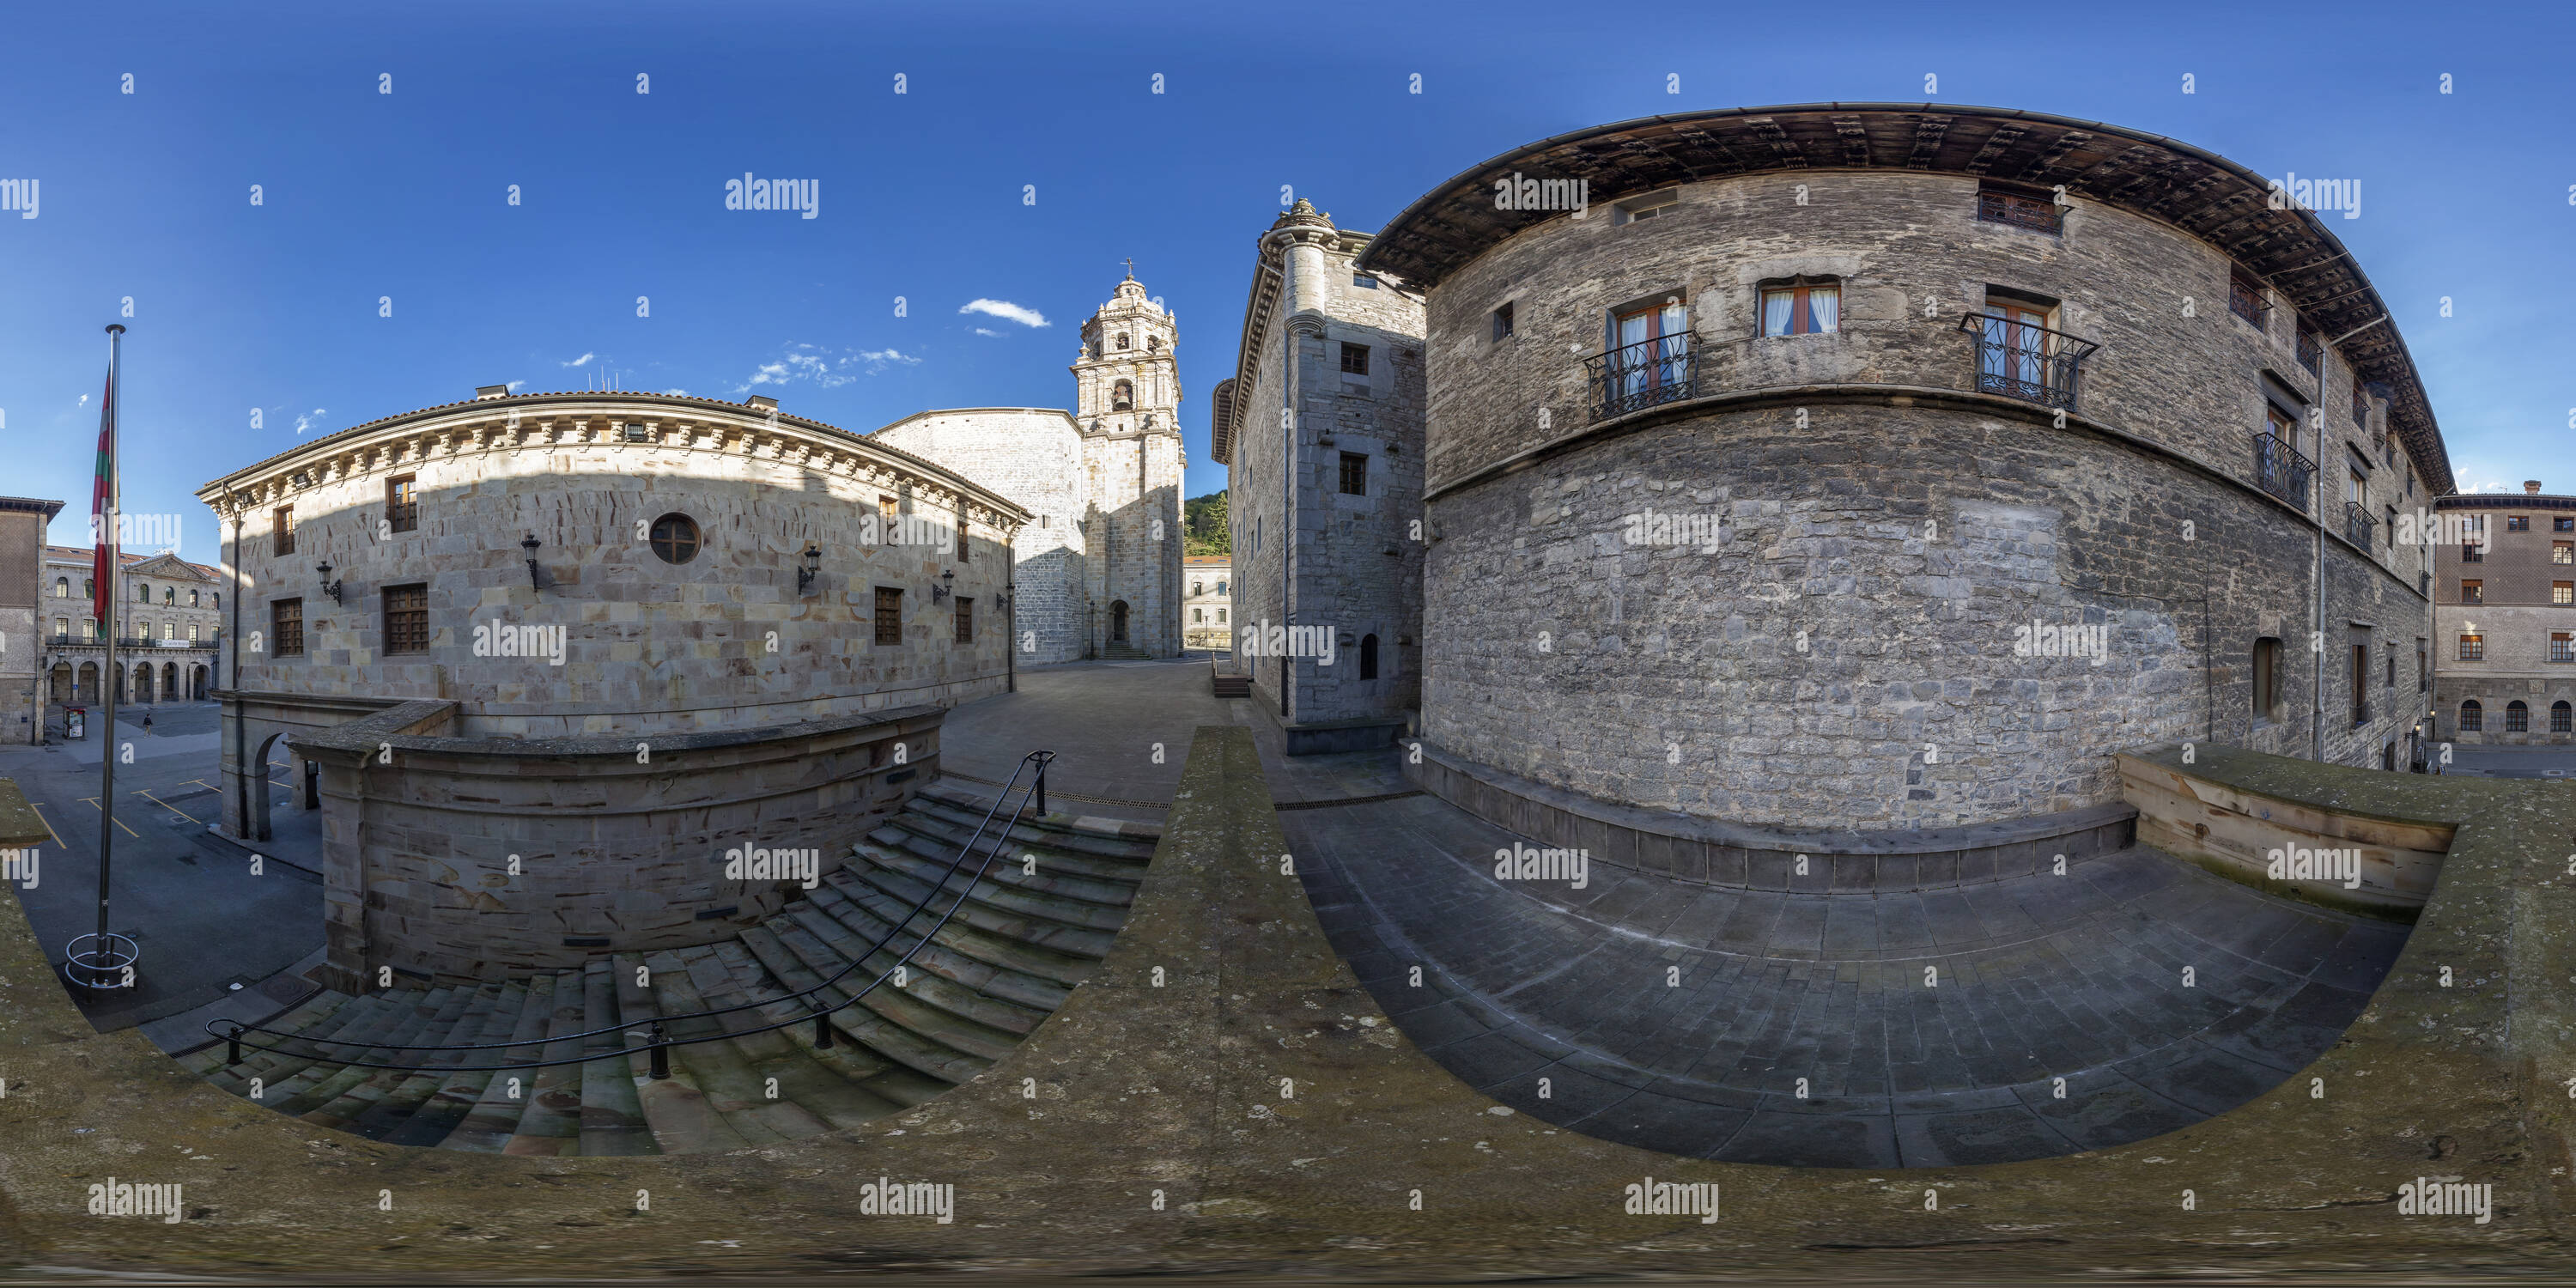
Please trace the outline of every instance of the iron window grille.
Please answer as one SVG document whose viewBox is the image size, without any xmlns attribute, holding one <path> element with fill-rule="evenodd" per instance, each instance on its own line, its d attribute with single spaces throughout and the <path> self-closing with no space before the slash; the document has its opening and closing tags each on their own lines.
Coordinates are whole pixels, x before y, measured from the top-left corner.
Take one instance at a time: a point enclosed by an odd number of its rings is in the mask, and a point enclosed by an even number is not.
<svg viewBox="0 0 2576 1288">
<path fill-rule="evenodd" d="M 1365 375 L 1369 373 L 1369 347 L 1345 342 L 1340 345 L 1340 368 L 1343 373 Z"/>
<path fill-rule="evenodd" d="M 425 584 L 385 587 L 383 605 L 385 651 L 389 654 L 426 652 L 428 648 L 427 609 L 427 589 Z"/>
<path fill-rule="evenodd" d="M 973 638 L 973 599 L 961 597 L 955 600 L 954 643 L 971 643 Z"/>
<path fill-rule="evenodd" d="M 2313 375 L 2321 375 L 2322 355 L 2320 336 L 2313 330 L 2302 325 L 2298 330 L 2296 340 L 2296 354 L 2298 363 Z"/>
<path fill-rule="evenodd" d="M 389 530 L 396 533 L 416 531 L 418 514 L 416 476 L 405 475 L 388 481 L 386 515 Z"/>
<path fill-rule="evenodd" d="M 271 601 L 271 629 L 273 652 L 279 656 L 300 656 L 305 650 L 303 614 L 300 597 Z"/>
<path fill-rule="evenodd" d="M 2232 313 L 2261 329 L 2265 324 L 2265 314 L 2269 307 L 2260 284 L 2240 272 L 2231 274 L 2229 304 Z"/>
<path fill-rule="evenodd" d="M 1362 454 L 1343 452 L 1339 456 L 1339 489 L 1342 494 L 1362 496 L 1367 495 L 1368 456 Z"/>
<path fill-rule="evenodd" d="M 1957 329 L 1972 335 L 1976 353 L 1976 387 L 1979 392 L 1996 394 L 2072 411 L 2076 407 L 2081 363 L 2100 346 L 2056 330 L 2019 320 L 1979 313 L 1964 313 Z"/>
<path fill-rule="evenodd" d="M 2366 550 L 2373 548 L 2374 536 L 2377 524 L 2368 514 L 2363 504 L 2349 501 L 2345 507 L 2344 534 L 2349 542 Z"/>
<path fill-rule="evenodd" d="M 1585 360 L 1595 422 L 1696 396 L 1694 361 L 1696 332 L 1687 329 L 1606 350 Z"/>
<path fill-rule="evenodd" d="M 899 645 L 902 641 L 902 616 L 901 611 L 902 593 L 900 589 L 877 587 L 874 592 L 873 642 L 877 645 Z"/>
<path fill-rule="evenodd" d="M 2309 485 L 2314 473 L 2314 464 L 2290 444 L 2267 430 L 2253 435 L 2255 481 L 2261 489 L 2291 504 L 2304 513 L 2309 509 Z"/>
</svg>

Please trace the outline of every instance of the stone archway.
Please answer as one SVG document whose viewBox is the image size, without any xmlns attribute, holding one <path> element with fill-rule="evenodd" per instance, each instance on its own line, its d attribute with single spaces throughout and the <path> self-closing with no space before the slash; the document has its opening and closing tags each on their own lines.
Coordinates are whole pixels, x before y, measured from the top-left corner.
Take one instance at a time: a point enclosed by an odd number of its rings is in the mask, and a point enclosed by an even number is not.
<svg viewBox="0 0 2576 1288">
<path fill-rule="evenodd" d="M 159 690 L 162 701 L 174 701 L 179 699 L 178 673 L 175 663 L 163 663 Z"/>
<path fill-rule="evenodd" d="M 192 668 L 191 683 L 191 698 L 202 702 L 208 695 L 208 668 L 200 663 Z"/>
<path fill-rule="evenodd" d="M 1111 609 L 1111 643 L 1122 644 L 1129 642 L 1129 624 L 1130 612 L 1128 604 L 1123 600 L 1113 602 Z"/>
<path fill-rule="evenodd" d="M 49 674 L 49 701 L 55 705 L 67 704 L 73 700 L 73 672 L 68 662 L 57 662 Z"/>
<path fill-rule="evenodd" d="M 85 662 L 80 665 L 75 681 L 73 702 L 94 702 L 100 701 L 99 684 L 99 668 L 96 662 Z"/>
</svg>

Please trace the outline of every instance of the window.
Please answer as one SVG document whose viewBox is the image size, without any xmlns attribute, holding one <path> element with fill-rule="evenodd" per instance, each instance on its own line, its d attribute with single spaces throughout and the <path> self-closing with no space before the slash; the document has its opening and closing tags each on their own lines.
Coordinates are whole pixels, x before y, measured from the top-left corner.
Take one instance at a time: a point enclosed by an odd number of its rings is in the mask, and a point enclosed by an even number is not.
<svg viewBox="0 0 2576 1288">
<path fill-rule="evenodd" d="M 2462 542 L 2460 558 L 2462 562 L 2483 562 L 2484 548 L 2483 542 L 2478 540 L 2470 540 Z"/>
<path fill-rule="evenodd" d="M 1340 346 L 1340 368 L 1343 373 L 1365 375 L 1369 373 L 1369 347 L 1343 342 Z"/>
<path fill-rule="evenodd" d="M 387 586 L 383 592 L 383 608 L 384 650 L 387 654 L 424 653 L 428 651 L 429 639 L 427 624 L 427 589 L 425 583 L 402 586 Z"/>
<path fill-rule="evenodd" d="M 1148 335 L 1148 352 L 1158 352 L 1160 348 L 1160 337 L 1156 335 Z"/>
<path fill-rule="evenodd" d="M 2255 641 L 2252 657 L 2253 684 L 2252 689 L 2253 716 L 2257 723 L 2268 722 L 2276 718 L 2276 709 L 2279 701 L 2278 674 L 2280 640 L 2266 636 Z"/>
<path fill-rule="evenodd" d="M 2386 687 L 2394 688 L 2396 681 L 2396 656 L 2393 646 L 2385 653 L 2385 674 L 2384 683 Z"/>
<path fill-rule="evenodd" d="M 1112 390 L 1112 411 L 1132 410 L 1133 395 L 1131 382 L 1125 379 L 1120 379 L 1114 383 Z"/>
<path fill-rule="evenodd" d="M 2356 427 L 2367 428 L 2370 403 L 2366 389 L 2360 380 L 2356 378 L 2353 388 L 2352 407 L 2352 417 Z M 2392 455 L 2394 438 L 2391 438 L 2389 448 Z"/>
<path fill-rule="evenodd" d="M 70 618 L 56 618 L 55 623 L 55 637 L 58 641 L 67 640 L 71 637 Z"/>
<path fill-rule="evenodd" d="M 2457 660 L 2464 661 L 2484 661 L 2483 635 L 2471 633 L 2459 635 L 2458 653 Z"/>
<path fill-rule="evenodd" d="M 86 577 L 82 583 L 82 599 L 94 599 L 96 594 L 94 580 Z"/>
<path fill-rule="evenodd" d="M 873 642 L 877 645 L 899 645 L 902 641 L 902 590 L 879 587 L 874 591 L 874 631 Z"/>
<path fill-rule="evenodd" d="M 1514 305 L 1508 302 L 1493 310 L 1490 319 L 1490 338 L 1492 342 L 1498 342 L 1510 338 L 1515 334 Z"/>
<path fill-rule="evenodd" d="M 274 556 L 292 555 L 295 551 L 295 528 L 293 506 L 277 507 L 273 512 L 272 533 Z"/>
<path fill-rule="evenodd" d="M 150 601 L 149 588 L 148 584 L 136 583 L 136 601 L 148 604 Z"/>
<path fill-rule="evenodd" d="M 2471 699 L 2462 702 L 2459 713 L 2458 728 L 2464 732 L 2481 732 L 2483 728 L 2483 709 L 2478 701 Z"/>
<path fill-rule="evenodd" d="M 2527 733 L 2529 729 L 2528 707 L 2522 700 L 2514 700 L 2509 703 L 2505 711 L 2505 733 Z"/>
<path fill-rule="evenodd" d="M 2550 719 L 2550 732 L 2558 734 L 2576 732 L 2576 725 L 2571 725 L 2571 703 L 2565 700 L 2559 700 L 2552 705 Z"/>
<path fill-rule="evenodd" d="M 2351 723 L 2356 727 L 2369 722 L 2370 714 L 2367 700 L 2368 648 L 2366 644 L 2353 644 L 2350 648 Z"/>
<path fill-rule="evenodd" d="M 1678 189 L 1669 189 L 1614 203 L 1611 221 L 1614 226 L 1623 225 L 1669 213 L 1678 201 Z"/>
<path fill-rule="evenodd" d="M 2347 504 L 2365 504 L 2367 499 L 2367 477 L 2362 471 L 2348 469 Z"/>
<path fill-rule="evenodd" d="M 2429 681 L 2429 670 L 2428 647 L 2423 639 L 2417 641 L 2416 653 L 2418 688 L 2419 694 L 2428 691 Z"/>
<path fill-rule="evenodd" d="M 953 639 L 954 643 L 971 643 L 973 638 L 973 599 L 960 597 L 955 599 L 954 634 Z"/>
<path fill-rule="evenodd" d="M 392 532 L 414 532 L 417 526 L 416 475 L 403 475 L 388 480 L 386 486 L 386 519 Z"/>
<path fill-rule="evenodd" d="M 175 606 L 175 598 L 176 586 L 164 587 L 164 605 Z"/>
<path fill-rule="evenodd" d="M 2384 506 L 2384 513 L 2386 525 L 2385 530 L 2388 548 L 2393 553 L 2397 547 L 2398 514 L 2395 505 Z"/>
<path fill-rule="evenodd" d="M 2576 632 L 2552 632 L 2549 639 L 2549 661 L 2553 663 L 2565 663 L 2576 662 Z"/>
<path fill-rule="evenodd" d="M 219 610 L 221 606 L 220 599 L 220 592 L 212 592 L 210 597 L 211 599 L 211 607 Z"/>
<path fill-rule="evenodd" d="M 2529 532 L 2529 516 L 2515 515 L 2507 518 L 2506 530 L 2510 532 Z"/>
<path fill-rule="evenodd" d="M 2461 583 L 2460 598 L 2459 603 L 2466 604 L 2483 604 L 2483 583 L 2481 579 L 2463 579 Z"/>
<path fill-rule="evenodd" d="M 271 601 L 271 634 L 274 653 L 279 656 L 300 656 L 305 652 L 303 622 L 300 597 Z"/>
<path fill-rule="evenodd" d="M 2317 332 L 2311 327 L 2303 323 L 2298 326 L 2296 336 L 2296 354 L 2298 363 L 2313 375 L 2321 375 L 2321 341 Z"/>
<path fill-rule="evenodd" d="M 2552 583 L 2552 603 L 2558 605 L 2576 604 L 2576 583 L 2557 581 Z"/>
<path fill-rule="evenodd" d="M 649 544 L 655 555 L 667 564 L 684 564 L 693 559 L 700 547 L 700 532 L 694 521 L 685 515 L 670 513 L 655 519 L 649 531 Z"/>
<path fill-rule="evenodd" d="M 1986 222 L 1995 222 L 2051 234 L 2060 233 L 2062 211 L 2053 199 L 1982 186 L 1978 195 L 1978 220 Z"/>
<path fill-rule="evenodd" d="M 1372 633 L 1364 635 L 1360 643 L 1360 679 L 1364 681 L 1377 679 L 1379 672 L 1379 637 Z"/>
<path fill-rule="evenodd" d="M 1799 279 L 1782 285 L 1765 287 L 1761 293 L 1763 335 L 1770 336 L 1834 333 L 1838 331 L 1839 311 L 1839 279 Z"/>
<path fill-rule="evenodd" d="M 1118 333 L 1115 339 L 1116 349 L 1121 350 L 1127 350 L 1131 348 L 1130 336 L 1125 333 Z"/>
<path fill-rule="evenodd" d="M 641 423 L 628 422 L 620 425 L 620 434 L 623 441 L 630 443 L 644 443 L 650 441 L 650 431 L 647 426 Z"/>
<path fill-rule="evenodd" d="M 1343 494 L 1367 496 L 1367 478 L 1368 456 L 1343 451 L 1340 455 L 1340 490 Z"/>
<path fill-rule="evenodd" d="M 1377 289 L 1379 285 L 1378 281 L 1375 277 L 1364 274 L 1354 274 L 1353 281 L 1353 287 L 1361 289 Z"/>
<path fill-rule="evenodd" d="M 2262 286 L 2239 269 L 2231 273 L 2229 306 L 2235 315 L 2260 328 L 2265 325 L 2264 316 L 2267 307 Z"/>
<path fill-rule="evenodd" d="M 1216 611 L 1216 620 L 1218 624 L 1227 624 L 1227 608 L 1220 607 Z"/>
<path fill-rule="evenodd" d="M 191 588 L 189 604 L 192 608 L 200 606 L 200 591 Z"/>
<path fill-rule="evenodd" d="M 2576 517 L 2555 517 L 2553 521 L 2553 531 L 2565 532 L 2576 531 Z"/>
<path fill-rule="evenodd" d="M 961 514 L 957 523 L 955 534 L 955 558 L 958 563 L 963 564 L 971 562 L 970 538 L 970 522 Z"/>
<path fill-rule="evenodd" d="M 1193 608 L 1191 621 L 1195 624 L 1201 624 L 1205 623 L 1204 608 Z"/>
<path fill-rule="evenodd" d="M 1193 597 L 1205 595 L 1204 582 L 1200 581 L 1193 581 L 1190 593 Z"/>
<path fill-rule="evenodd" d="M 1228 592 L 1226 581 L 1220 580 L 1217 584 L 1216 594 L 1221 597 L 1226 596 Z"/>
<path fill-rule="evenodd" d="M 2554 564 L 2567 565 L 2576 562 L 2576 542 L 2553 542 L 2551 560 Z"/>
<path fill-rule="evenodd" d="M 58 577 L 54 587 L 54 597 L 61 598 L 68 598 L 69 592 L 68 578 Z"/>
<path fill-rule="evenodd" d="M 899 517 L 899 503 L 896 497 L 889 495 L 881 495 L 878 500 L 878 516 L 881 526 L 880 543 L 894 543 L 897 539 Z"/>
</svg>

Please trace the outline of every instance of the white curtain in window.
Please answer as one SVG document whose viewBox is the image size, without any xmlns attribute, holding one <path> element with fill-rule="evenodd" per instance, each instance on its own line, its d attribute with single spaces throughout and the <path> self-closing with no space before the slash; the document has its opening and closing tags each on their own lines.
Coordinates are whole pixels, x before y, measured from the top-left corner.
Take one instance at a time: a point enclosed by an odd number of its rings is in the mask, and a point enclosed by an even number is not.
<svg viewBox="0 0 2576 1288">
<path fill-rule="evenodd" d="M 1811 286 L 1808 291 L 1809 306 L 1812 324 L 1810 329 L 1817 333 L 1830 333 L 1838 331 L 1838 286 L 1833 285 Z"/>
<path fill-rule="evenodd" d="M 1778 336 L 1791 334 L 1790 328 L 1795 296 L 1793 290 L 1765 290 L 1763 297 L 1763 333 L 1767 336 Z"/>
</svg>

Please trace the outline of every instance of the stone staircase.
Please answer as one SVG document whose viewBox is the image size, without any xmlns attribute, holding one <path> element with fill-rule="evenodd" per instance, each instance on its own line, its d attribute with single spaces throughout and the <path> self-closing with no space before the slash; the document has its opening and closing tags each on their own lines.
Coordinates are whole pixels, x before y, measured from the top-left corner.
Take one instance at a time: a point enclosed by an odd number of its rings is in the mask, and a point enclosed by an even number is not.
<svg viewBox="0 0 2576 1288">
<path fill-rule="evenodd" d="M 961 788 L 934 781 L 804 898 L 728 941 L 683 949 L 606 955 L 578 969 L 490 982 L 352 996 L 326 990 L 261 1027 L 365 1046 L 318 1048 L 346 1060 L 420 1062 L 416 1070 L 374 1070 L 244 1048 L 242 1064 L 227 1067 L 222 1040 L 177 1058 L 218 1087 L 258 1102 L 311 1123 L 401 1145 L 517 1155 L 619 1155 L 695 1153 L 753 1146 L 854 1126 L 928 1100 L 980 1074 L 1041 1024 L 1093 970 L 1124 923 L 1159 836 L 1159 825 L 1049 815 L 1021 825 L 955 916 L 912 955 L 904 987 L 890 980 L 830 1017 L 837 1040 L 818 1050 L 811 1020 L 756 1035 L 741 1031 L 807 1014 L 808 1005 L 777 1000 L 830 978 L 909 913 L 936 881 L 945 889 L 859 970 L 820 996 L 839 1002 L 897 961 L 952 904 L 968 878 L 942 879 L 991 802 Z M 731 1015 L 667 1022 L 669 1038 L 722 1037 L 668 1048 L 669 1078 L 654 1080 L 641 1042 L 654 1019 L 745 1002 L 766 1003 Z M 545 1044 L 497 1051 L 404 1052 L 405 1046 L 543 1039 Z M 586 1057 L 582 1062 L 510 1072 L 442 1067 Z M 247 1042 L 301 1048 L 310 1044 L 250 1033 Z"/>
<path fill-rule="evenodd" d="M 1249 675 L 1212 669 L 1213 696 L 1221 699 L 1236 698 L 1248 698 L 1251 692 Z"/>
</svg>

